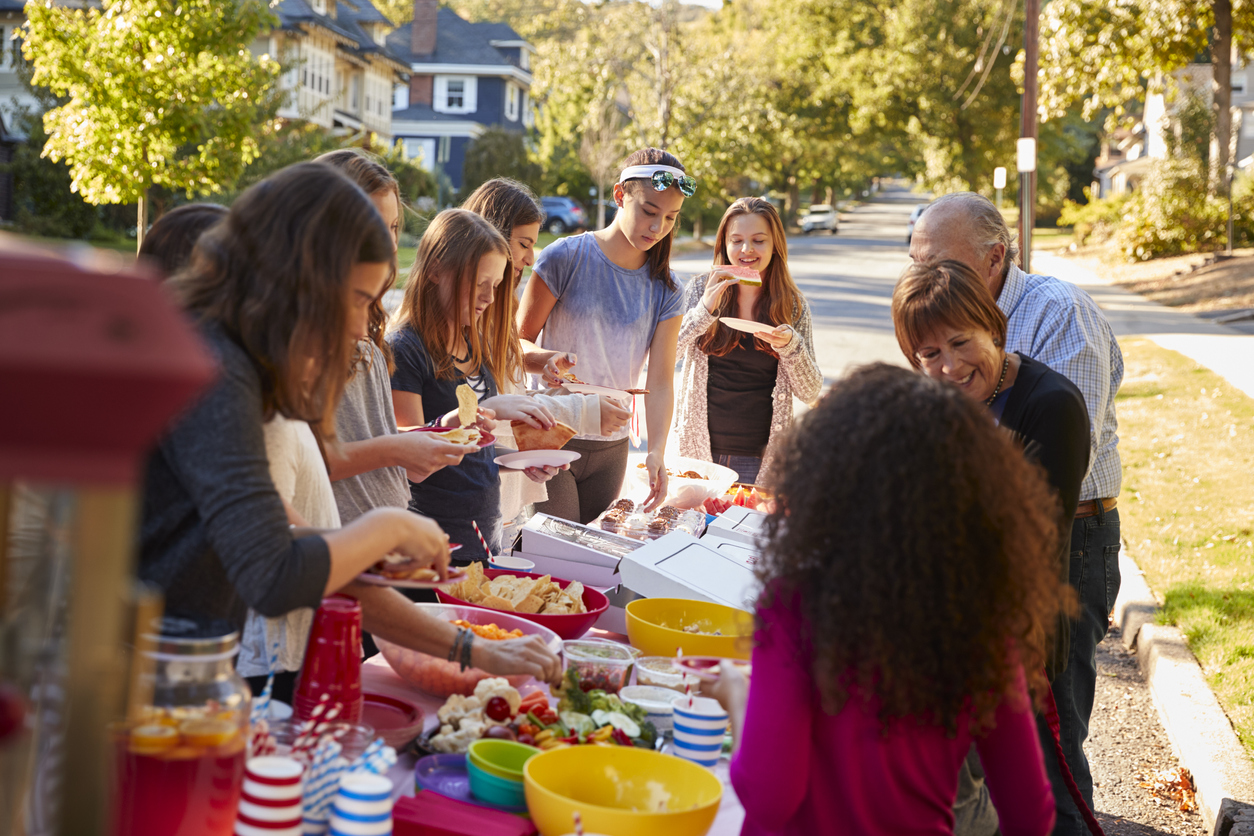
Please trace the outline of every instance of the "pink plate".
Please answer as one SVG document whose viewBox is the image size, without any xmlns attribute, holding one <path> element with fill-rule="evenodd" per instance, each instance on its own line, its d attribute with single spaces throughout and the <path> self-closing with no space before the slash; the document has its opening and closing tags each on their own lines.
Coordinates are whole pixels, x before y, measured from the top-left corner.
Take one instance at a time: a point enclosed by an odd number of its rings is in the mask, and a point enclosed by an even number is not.
<svg viewBox="0 0 1254 836">
<path fill-rule="evenodd" d="M 363 693 L 362 721 L 374 728 L 387 745 L 400 750 L 421 734 L 424 724 L 424 712 L 421 706 L 401 698 L 377 693 Z"/>
<path fill-rule="evenodd" d="M 418 427 L 401 430 L 399 432 L 421 432 L 442 434 L 443 433 L 450 432 L 453 428 L 433 427 Z M 495 435 L 487 432 L 481 431 L 481 437 L 477 446 L 482 449 L 495 443 L 496 439 Z"/>
</svg>

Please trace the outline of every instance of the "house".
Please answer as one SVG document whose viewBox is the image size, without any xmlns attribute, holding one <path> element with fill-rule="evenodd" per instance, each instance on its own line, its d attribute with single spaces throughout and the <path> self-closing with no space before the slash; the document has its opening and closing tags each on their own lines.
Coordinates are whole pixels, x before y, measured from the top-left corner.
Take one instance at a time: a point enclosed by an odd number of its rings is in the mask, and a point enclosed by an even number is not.
<svg viewBox="0 0 1254 836">
<path fill-rule="evenodd" d="M 521 133 L 533 125 L 531 57 L 536 50 L 505 23 L 469 22 L 450 9 L 439 7 L 437 0 L 414 0 L 414 21 L 395 30 L 387 39 L 388 48 L 404 58 L 411 75 L 408 86 L 398 90 L 392 115 L 393 136 L 404 143 L 406 154 L 430 171 L 441 170 L 455 189 L 461 188 L 463 164 L 468 146 L 490 125 Z"/>
<path fill-rule="evenodd" d="M 391 51 L 385 42 L 392 25 L 368 0 L 281 0 L 271 7 L 280 19 L 280 28 L 257 40 L 253 53 L 268 54 L 290 65 L 281 82 L 289 96 L 277 115 L 282 118 L 302 118 L 329 129 L 339 129 L 356 134 L 376 134 L 383 144 L 390 145 L 393 137 L 391 108 L 393 88 L 407 77 L 408 69 L 402 58 Z"/>
<path fill-rule="evenodd" d="M 19 33 L 26 20 L 24 10 L 25 0 L 0 0 L 0 50 L 0 114 L 10 131 L 15 131 L 15 116 L 22 110 L 38 110 L 38 103 L 24 84 L 18 72 L 21 60 Z"/>
</svg>

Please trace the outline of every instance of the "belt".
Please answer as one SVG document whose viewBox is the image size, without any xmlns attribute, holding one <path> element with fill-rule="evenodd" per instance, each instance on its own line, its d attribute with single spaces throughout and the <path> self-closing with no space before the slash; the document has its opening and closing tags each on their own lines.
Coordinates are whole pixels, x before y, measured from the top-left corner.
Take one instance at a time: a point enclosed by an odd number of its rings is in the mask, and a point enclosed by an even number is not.
<svg viewBox="0 0 1254 836">
<path fill-rule="evenodd" d="M 1099 503 L 1103 511 L 1109 511 L 1114 509 L 1117 504 L 1117 499 L 1116 497 L 1082 501 L 1078 503 L 1074 518 L 1083 518 L 1093 516 L 1098 513 Z"/>
</svg>

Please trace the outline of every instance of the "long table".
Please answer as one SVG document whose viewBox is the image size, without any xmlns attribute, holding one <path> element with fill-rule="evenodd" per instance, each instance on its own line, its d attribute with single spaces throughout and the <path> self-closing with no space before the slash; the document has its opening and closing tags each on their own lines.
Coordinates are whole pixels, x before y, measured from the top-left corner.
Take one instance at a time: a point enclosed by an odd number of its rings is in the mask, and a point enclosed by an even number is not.
<svg viewBox="0 0 1254 836">
<path fill-rule="evenodd" d="M 408 683 L 396 674 L 380 654 L 368 659 L 362 666 L 363 691 L 399 697 L 420 705 L 424 713 L 424 731 L 429 731 L 438 725 L 437 712 L 445 700 L 424 693 Z M 740 833 L 744 818 L 744 812 L 729 780 L 728 761 L 724 758 L 712 771 L 723 783 L 723 794 L 718 814 L 708 836 L 736 836 Z M 389 772 L 398 796 L 415 794 L 414 768 L 417 760 L 411 755 L 401 755 L 397 763 Z M 537 689 L 547 691 L 547 686 L 533 682 L 521 689 L 523 694 Z"/>
</svg>

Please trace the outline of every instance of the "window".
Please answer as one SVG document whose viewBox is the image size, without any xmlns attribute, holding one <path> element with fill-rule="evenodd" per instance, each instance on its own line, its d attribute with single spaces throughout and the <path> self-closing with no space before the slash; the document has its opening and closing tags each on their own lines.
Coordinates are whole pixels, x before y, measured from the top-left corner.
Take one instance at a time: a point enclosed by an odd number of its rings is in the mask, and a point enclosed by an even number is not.
<svg viewBox="0 0 1254 836">
<path fill-rule="evenodd" d="M 530 70 L 531 67 L 530 62 L 530 53 L 528 49 L 524 48 L 520 48 L 520 68 L 524 70 Z"/>
<path fill-rule="evenodd" d="M 327 12 L 326 0 L 312 0 L 311 5 L 315 12 L 325 15 Z"/>
<path fill-rule="evenodd" d="M 420 166 L 425 170 L 432 172 L 436 155 L 436 139 L 414 139 L 404 139 L 404 147 L 407 158 Z"/>
<path fill-rule="evenodd" d="M 512 84 L 507 82 L 506 89 L 505 115 L 508 120 L 513 121 L 517 121 L 519 117 L 519 88 Z"/>
<path fill-rule="evenodd" d="M 477 108 L 477 78 L 473 76 L 443 76 L 437 75 L 434 80 L 433 99 L 433 109 L 438 112 L 461 114 L 467 114 L 475 112 Z"/>
<path fill-rule="evenodd" d="M 438 139 L 438 149 L 436 155 L 436 162 L 442 164 L 448 162 L 450 157 L 450 148 L 451 144 L 449 136 L 443 136 Z"/>
<path fill-rule="evenodd" d="M 13 60 L 13 50 L 17 44 L 9 39 L 13 35 L 14 28 L 10 27 L 0 26 L 0 70 L 7 69 L 11 67 L 15 62 Z"/>
<path fill-rule="evenodd" d="M 524 126 L 529 128 L 533 126 L 534 122 L 534 116 L 528 91 L 523 91 L 521 97 L 522 119 Z"/>
<path fill-rule="evenodd" d="M 361 83 L 360 76 L 354 75 L 351 80 L 349 90 L 349 107 L 350 111 L 356 113 L 359 109 L 360 89 Z"/>
</svg>

